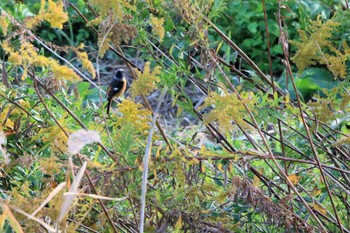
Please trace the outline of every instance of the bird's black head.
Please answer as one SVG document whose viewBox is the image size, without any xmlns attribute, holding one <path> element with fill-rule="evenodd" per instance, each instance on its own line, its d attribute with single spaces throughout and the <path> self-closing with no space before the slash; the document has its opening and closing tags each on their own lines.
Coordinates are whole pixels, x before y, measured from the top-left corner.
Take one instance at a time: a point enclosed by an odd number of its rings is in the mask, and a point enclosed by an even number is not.
<svg viewBox="0 0 350 233">
<path fill-rule="evenodd" d="M 122 68 L 118 68 L 115 75 L 115 78 L 120 79 L 124 78 L 123 77 L 124 70 Z"/>
</svg>

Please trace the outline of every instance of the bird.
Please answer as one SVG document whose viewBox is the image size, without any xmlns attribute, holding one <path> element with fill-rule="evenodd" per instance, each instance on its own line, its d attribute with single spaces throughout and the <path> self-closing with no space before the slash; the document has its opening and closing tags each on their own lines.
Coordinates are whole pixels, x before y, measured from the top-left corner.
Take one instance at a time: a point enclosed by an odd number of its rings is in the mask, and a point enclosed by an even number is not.
<svg viewBox="0 0 350 233">
<path fill-rule="evenodd" d="M 124 76 L 124 70 L 120 68 L 118 68 L 115 75 L 109 84 L 108 88 L 107 89 L 107 102 L 108 100 L 107 107 L 107 115 L 109 115 L 110 108 L 113 98 L 117 98 L 121 96 L 125 92 L 126 88 L 126 84 L 127 82 L 125 77 Z"/>
</svg>

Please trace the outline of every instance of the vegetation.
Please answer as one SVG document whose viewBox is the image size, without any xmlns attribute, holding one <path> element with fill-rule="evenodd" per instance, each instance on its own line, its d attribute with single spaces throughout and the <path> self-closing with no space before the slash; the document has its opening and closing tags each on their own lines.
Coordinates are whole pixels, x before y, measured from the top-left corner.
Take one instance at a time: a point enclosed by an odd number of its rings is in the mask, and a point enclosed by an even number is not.
<svg viewBox="0 0 350 233">
<path fill-rule="evenodd" d="M 275 1 L 215 0 L 158 0 L 136 1 L 114 0 L 24 0 L 20 1 L 0 1 L 1 82 L 0 89 L 0 175 L 0 232 L 350 232 L 350 227 L 350 111 L 349 75 L 350 61 L 350 8 L 347 0 L 318 1 L 306 0 Z M 124 66 L 129 81 L 126 95 L 113 104 L 111 114 L 106 114 L 105 86 L 117 66 Z"/>
</svg>

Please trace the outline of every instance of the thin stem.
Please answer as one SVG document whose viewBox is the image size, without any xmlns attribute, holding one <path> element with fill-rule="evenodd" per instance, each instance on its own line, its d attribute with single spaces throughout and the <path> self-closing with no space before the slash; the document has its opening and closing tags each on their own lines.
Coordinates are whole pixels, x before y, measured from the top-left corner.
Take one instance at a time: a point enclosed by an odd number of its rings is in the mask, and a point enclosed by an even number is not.
<svg viewBox="0 0 350 233">
<path fill-rule="evenodd" d="M 265 27 L 266 32 L 267 46 L 268 59 L 270 71 L 271 81 L 273 92 L 277 91 L 275 89 L 273 74 L 272 67 L 271 50 L 270 52 L 271 48 L 269 32 L 267 16 L 265 1 L 266 0 L 262 0 L 263 9 L 264 13 Z"/>
<path fill-rule="evenodd" d="M 146 202 L 147 182 L 149 160 L 151 152 L 152 144 L 152 139 L 155 128 L 157 118 L 159 110 L 167 90 L 167 86 L 166 88 L 165 86 L 159 98 L 155 113 L 154 114 L 150 130 L 149 131 L 146 148 L 144 157 L 143 161 L 143 165 L 142 186 L 141 201 L 140 218 L 140 227 L 139 232 L 142 233 L 144 232 L 145 210 Z"/>
</svg>

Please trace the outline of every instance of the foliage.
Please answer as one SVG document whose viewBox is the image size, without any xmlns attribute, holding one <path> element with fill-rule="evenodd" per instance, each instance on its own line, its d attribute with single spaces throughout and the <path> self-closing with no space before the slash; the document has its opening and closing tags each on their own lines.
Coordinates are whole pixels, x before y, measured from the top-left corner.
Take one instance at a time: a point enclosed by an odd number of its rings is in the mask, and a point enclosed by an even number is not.
<svg viewBox="0 0 350 233">
<path fill-rule="evenodd" d="M 318 20 L 312 22 L 309 31 L 312 33 L 309 37 L 304 31 L 299 31 L 301 38 L 302 42 L 294 42 L 299 49 L 298 51 L 292 59 L 296 64 L 300 73 L 306 68 L 319 62 L 321 64 L 326 65 L 328 69 L 332 72 L 335 78 L 342 77 L 340 78 L 345 78 L 346 74 L 346 68 L 345 64 L 349 56 L 349 48 L 345 40 L 342 45 L 344 52 L 339 51 L 332 43 L 330 40 L 332 35 L 332 31 L 341 24 L 330 20 L 325 23 L 321 22 L 320 18 L 316 19 Z"/>
<path fill-rule="evenodd" d="M 245 96 L 243 99 L 239 99 L 238 97 L 234 95 L 229 93 L 227 89 L 224 86 L 221 94 L 214 92 L 209 92 L 204 104 L 201 107 L 203 108 L 211 106 L 215 108 L 208 113 L 204 115 L 204 123 L 209 123 L 217 121 L 222 129 L 227 130 L 232 129 L 232 125 L 231 121 L 233 118 L 234 123 L 242 127 L 243 126 L 247 127 L 247 125 L 244 121 L 244 116 L 248 114 L 243 104 L 248 104 L 248 102 L 251 107 L 254 104 L 253 101 L 249 101 L 249 93 L 240 93 Z"/>
<path fill-rule="evenodd" d="M 142 74 L 139 70 L 135 70 L 136 76 L 137 74 L 138 79 L 134 81 L 132 86 L 131 89 L 131 93 L 133 97 L 139 96 L 139 95 L 143 94 L 148 95 L 153 91 L 156 89 L 156 85 L 159 81 L 159 77 L 156 77 L 160 74 L 161 70 L 161 67 L 157 65 L 151 73 L 150 68 L 150 63 L 146 61 Z"/>
<path fill-rule="evenodd" d="M 0 232 L 138 232 L 143 229 L 147 232 L 265 232 L 346 232 L 350 230 L 349 195 L 349 107 L 349 9 L 339 1 L 264 1 L 176 0 L 172 1 L 78 0 L 65 1 L 55 0 L 25 1 L 0 3 L 1 82 L 0 89 L 0 180 L 1 198 Z M 128 92 L 113 104 L 111 114 L 105 115 L 104 78 L 104 72 L 114 73 L 116 62 L 121 62 L 128 80 Z M 146 203 L 140 203 L 142 192 L 141 183 L 147 184 Z M 144 158 L 150 148 L 150 162 L 146 165 Z M 163 99 L 161 90 L 169 90 Z M 270 29 L 268 42 L 265 29 Z M 148 171 L 148 177 L 141 176 L 144 171 Z M 145 222 L 141 221 L 144 212 Z"/>
<path fill-rule="evenodd" d="M 63 2 L 59 2 L 55 3 L 54 1 L 50 0 L 48 0 L 47 5 L 48 5 L 46 10 L 45 8 L 46 2 L 45 0 L 41 0 L 41 7 L 38 14 L 34 17 L 30 18 L 27 19 L 25 23 L 28 28 L 31 29 L 35 27 L 44 20 L 50 23 L 51 27 L 56 28 L 62 29 L 63 28 L 63 24 L 68 21 L 68 16 L 66 12 L 64 12 L 63 7 Z"/>
</svg>

